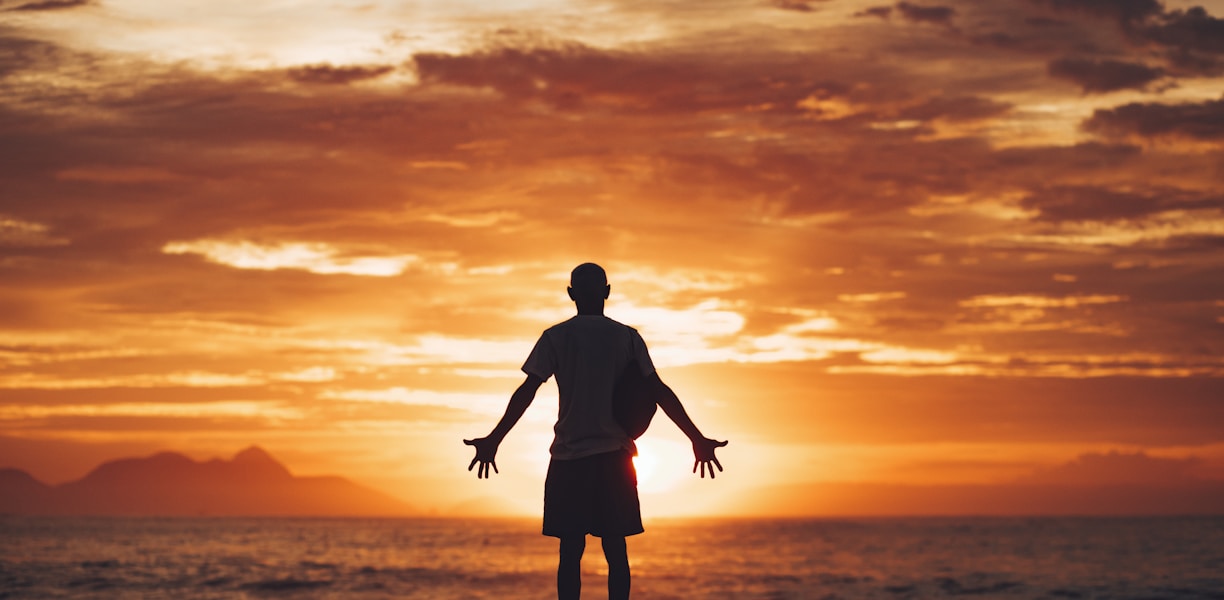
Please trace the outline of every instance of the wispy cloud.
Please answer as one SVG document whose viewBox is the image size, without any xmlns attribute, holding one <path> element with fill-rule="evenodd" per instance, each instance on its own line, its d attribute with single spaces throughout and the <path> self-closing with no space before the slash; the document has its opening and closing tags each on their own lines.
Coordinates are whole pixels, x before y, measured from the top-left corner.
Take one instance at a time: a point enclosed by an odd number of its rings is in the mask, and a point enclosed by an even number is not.
<svg viewBox="0 0 1224 600">
<path fill-rule="evenodd" d="M 163 387 L 240 387 L 260 385 L 268 381 L 260 375 L 199 372 L 172 372 L 161 374 L 123 375 L 104 377 L 79 378 L 22 373 L 0 377 L 0 388 L 64 390 L 71 389 L 92 389 L 125 387 L 140 388 Z"/>
<path fill-rule="evenodd" d="M 223 417 L 281 419 L 299 420 L 303 418 L 302 411 L 276 403 L 239 401 L 220 401 L 215 402 L 79 404 L 57 405 L 16 405 L 0 406 L 0 420 L 41 419 L 53 417 L 152 417 L 207 418 Z"/>
<path fill-rule="evenodd" d="M 1072 308 L 1089 305 L 1109 304 L 1126 301 L 1125 297 L 1114 295 L 1097 295 L 1054 297 L 1035 295 L 983 295 L 960 301 L 960 306 L 973 307 L 1007 307 L 1016 306 L 1040 308 Z"/>
<path fill-rule="evenodd" d="M 68 244 L 69 240 L 54 236 L 47 225 L 18 219 L 6 218 L 0 215 L 0 247 L 8 246 L 19 247 L 35 247 L 56 246 Z"/>
<path fill-rule="evenodd" d="M 161 250 L 167 254 L 199 254 L 212 262 L 240 269 L 266 270 L 293 269 L 328 275 L 339 274 L 380 277 L 391 277 L 401 274 L 412 263 L 420 259 L 413 255 L 381 256 L 345 256 L 336 248 L 326 243 L 285 242 L 266 245 L 248 241 L 198 240 L 187 242 L 169 242 Z"/>
<path fill-rule="evenodd" d="M 96 4 L 95 0 L 43 0 L 40 1 L 21 3 L 5 10 L 12 11 L 22 11 L 29 12 L 66 10 Z"/>
</svg>

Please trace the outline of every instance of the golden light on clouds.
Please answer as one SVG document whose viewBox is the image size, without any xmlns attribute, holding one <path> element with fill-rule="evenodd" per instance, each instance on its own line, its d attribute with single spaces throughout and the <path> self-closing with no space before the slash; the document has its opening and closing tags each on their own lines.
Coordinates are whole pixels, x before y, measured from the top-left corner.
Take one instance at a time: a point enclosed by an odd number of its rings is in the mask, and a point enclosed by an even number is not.
<svg viewBox="0 0 1224 600">
<path fill-rule="evenodd" d="M 68 243 L 67 239 L 52 237 L 47 226 L 43 224 L 7 218 L 0 217 L 0 246 L 34 247 L 64 245 Z"/>
<path fill-rule="evenodd" d="M 415 256 L 409 255 L 381 257 L 342 256 L 340 251 L 328 244 L 318 243 L 286 242 L 267 245 L 262 245 L 247 241 L 232 242 L 216 240 L 200 240 L 189 242 L 170 242 L 161 249 L 168 254 L 195 254 L 203 256 L 212 262 L 241 269 L 274 270 L 279 269 L 298 269 L 324 275 L 335 274 L 381 277 L 390 277 L 401 274 L 408 265 L 419 259 Z"/>
<path fill-rule="evenodd" d="M 977 296 L 960 302 L 960 306 L 973 307 L 1005 307 L 1016 306 L 1040 308 L 1063 307 L 1071 308 L 1089 305 L 1109 304 L 1126 301 L 1125 297 L 1114 295 L 1099 295 L 1052 297 L 1033 295 L 1015 295 L 1011 296 L 991 295 Z"/>
<path fill-rule="evenodd" d="M 207 418 L 224 417 L 272 419 L 302 419 L 301 412 L 292 408 L 256 402 L 224 401 L 205 403 L 116 403 L 101 405 L 14 406 L 0 407 L 0 420 L 38 419 L 57 416 L 112 417 L 116 416 L 135 417 L 166 417 Z"/>
<path fill-rule="evenodd" d="M 837 297 L 839 301 L 850 303 L 868 303 L 902 299 L 906 297 L 906 292 L 881 292 L 877 293 L 845 294 L 839 294 Z"/>
<path fill-rule="evenodd" d="M 505 400 L 501 394 L 480 394 L 445 392 L 437 392 L 425 390 L 413 390 L 403 387 L 394 387 L 385 389 L 367 390 L 350 390 L 324 391 L 318 396 L 322 399 L 398 404 L 417 406 L 437 406 L 478 413 L 486 417 L 496 419 L 505 411 Z"/>
<path fill-rule="evenodd" d="M 103 0 L 5 8 L 0 40 L 0 462 L 58 481 L 138 447 L 226 455 L 253 442 L 292 459 L 294 472 L 341 472 L 446 515 L 491 492 L 467 478 L 464 439 L 487 432 L 522 375 L 518 369 L 541 330 L 574 312 L 565 292 L 568 270 L 586 260 L 606 266 L 612 287 L 607 314 L 640 330 L 660 371 L 707 434 L 732 440 L 716 488 L 686 479 L 686 443 L 664 418 L 643 441 L 643 493 L 660 499 L 663 512 L 752 512 L 772 497 L 820 498 L 812 485 L 1006 482 L 1086 453 L 1145 452 L 1148 457 L 1199 457 L 1209 473 L 1224 473 L 1224 345 L 1223 189 L 1224 55 L 1214 38 L 1185 31 L 1224 31 L 1224 4 L 1163 2 L 1028 1 L 665 3 L 559 1 L 260 4 L 228 1 L 181 6 L 147 0 Z M 504 495 L 532 499 L 539 491 L 557 399 L 550 382 L 506 444 Z M 821 468 L 793 476 L 792 456 Z"/>
</svg>

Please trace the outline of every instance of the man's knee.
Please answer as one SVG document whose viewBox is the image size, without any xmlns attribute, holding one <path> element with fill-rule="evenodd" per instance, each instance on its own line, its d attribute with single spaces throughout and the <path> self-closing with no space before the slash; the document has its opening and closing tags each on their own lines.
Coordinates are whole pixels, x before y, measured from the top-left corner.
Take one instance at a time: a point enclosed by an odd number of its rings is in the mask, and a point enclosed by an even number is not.
<svg viewBox="0 0 1224 600">
<path fill-rule="evenodd" d="M 610 565 L 627 563 L 627 550 L 625 538 L 621 537 L 604 537 L 601 541 L 605 557 Z"/>
<path fill-rule="evenodd" d="M 585 536 L 574 536 L 570 537 L 561 537 L 559 549 L 561 560 L 581 560 L 585 549 L 586 540 Z"/>
</svg>

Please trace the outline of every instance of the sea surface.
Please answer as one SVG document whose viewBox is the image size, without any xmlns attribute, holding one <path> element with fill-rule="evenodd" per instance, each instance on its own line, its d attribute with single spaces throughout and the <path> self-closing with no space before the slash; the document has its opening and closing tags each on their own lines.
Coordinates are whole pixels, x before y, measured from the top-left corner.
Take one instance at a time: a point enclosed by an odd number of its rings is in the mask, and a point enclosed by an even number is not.
<svg viewBox="0 0 1224 600">
<path fill-rule="evenodd" d="M 629 540 L 634 599 L 796 599 L 1027 598 L 1224 599 L 1224 517 L 1186 518 L 939 518 L 824 520 L 648 520 L 646 533 Z M 0 517 L 0 598 L 332 598 L 555 599 L 556 540 L 538 535 L 539 520 L 223 518 L 52 518 Z M 606 598 L 605 567 L 597 538 L 589 538 L 584 565 L 584 598 Z"/>
</svg>

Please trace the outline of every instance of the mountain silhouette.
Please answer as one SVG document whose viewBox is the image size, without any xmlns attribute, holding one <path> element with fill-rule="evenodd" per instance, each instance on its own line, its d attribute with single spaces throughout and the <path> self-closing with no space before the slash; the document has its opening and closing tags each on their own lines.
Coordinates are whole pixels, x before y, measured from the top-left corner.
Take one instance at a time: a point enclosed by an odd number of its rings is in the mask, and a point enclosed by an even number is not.
<svg viewBox="0 0 1224 600">
<path fill-rule="evenodd" d="M 337 476 L 297 477 L 263 449 L 253 445 L 228 460 L 215 459 L 199 462 L 174 452 L 163 452 L 141 458 L 125 458 L 103 463 L 81 479 L 51 487 L 18 469 L 0 469 L 0 513 L 64 515 L 255 516 L 259 515 L 332 516 L 406 515 L 414 512 L 408 505 L 390 496 Z"/>
<path fill-rule="evenodd" d="M 0 469 L 0 490 L 4 490 L 0 497 L 0 513 L 6 512 L 25 514 L 36 510 L 40 507 L 46 505 L 52 493 L 52 488 L 40 482 L 25 472 L 18 469 Z"/>
</svg>

